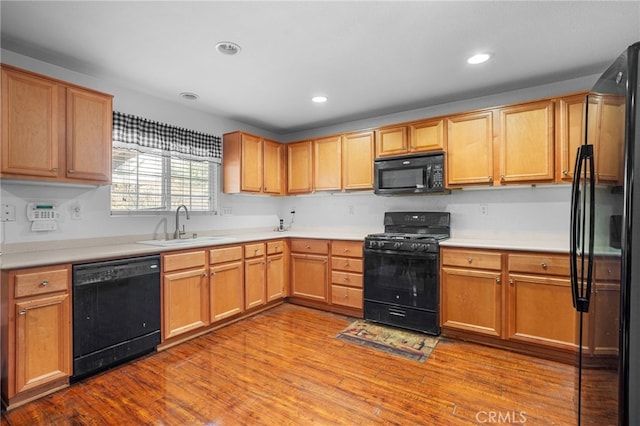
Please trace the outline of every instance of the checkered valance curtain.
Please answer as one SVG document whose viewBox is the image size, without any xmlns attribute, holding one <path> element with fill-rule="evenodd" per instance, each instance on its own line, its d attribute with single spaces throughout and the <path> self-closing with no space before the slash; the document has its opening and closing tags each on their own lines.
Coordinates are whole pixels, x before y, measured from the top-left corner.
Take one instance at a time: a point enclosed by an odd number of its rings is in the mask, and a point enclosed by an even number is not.
<svg viewBox="0 0 640 426">
<path fill-rule="evenodd" d="M 129 149 L 191 160 L 209 161 L 219 163 L 221 162 L 222 144 L 220 137 L 198 132 L 135 116 L 113 111 L 113 147 Z"/>
</svg>

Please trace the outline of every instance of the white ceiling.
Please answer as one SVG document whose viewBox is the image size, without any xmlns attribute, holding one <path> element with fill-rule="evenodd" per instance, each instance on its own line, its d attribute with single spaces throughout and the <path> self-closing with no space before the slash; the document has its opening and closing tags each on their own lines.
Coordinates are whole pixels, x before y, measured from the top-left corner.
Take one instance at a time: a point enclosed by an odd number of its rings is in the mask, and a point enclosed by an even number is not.
<svg viewBox="0 0 640 426">
<path fill-rule="evenodd" d="M 0 3 L 2 48 L 224 117 L 244 122 L 278 134 L 284 134 L 359 119 L 600 73 L 627 45 L 640 40 L 640 2 L 548 1 L 514 1 L 432 2 L 360 1 L 338 2 L 312 1 L 287 2 L 147 1 L 136 2 L 96 1 L 4 1 Z M 233 41 L 243 46 L 240 55 L 226 56 L 216 52 L 214 46 L 219 41 Z M 465 63 L 466 58 L 477 51 L 489 51 L 494 55 L 492 61 L 475 67 Z M 186 90 L 200 95 L 197 101 L 186 101 L 177 96 Z M 320 93 L 330 98 L 326 104 L 311 104 L 310 98 Z"/>
</svg>

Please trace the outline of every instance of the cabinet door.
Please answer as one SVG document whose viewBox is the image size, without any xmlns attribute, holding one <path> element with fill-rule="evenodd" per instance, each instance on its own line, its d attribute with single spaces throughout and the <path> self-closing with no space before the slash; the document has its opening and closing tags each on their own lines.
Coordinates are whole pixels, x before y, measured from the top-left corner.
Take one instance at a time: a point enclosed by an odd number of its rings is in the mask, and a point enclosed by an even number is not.
<svg viewBox="0 0 640 426">
<path fill-rule="evenodd" d="M 436 119 L 417 122 L 410 125 L 409 144 L 410 142 L 409 151 L 414 152 L 441 151 L 445 149 L 445 132 L 444 119 Z"/>
<path fill-rule="evenodd" d="M 327 256 L 310 255 L 291 253 L 291 296 L 304 298 L 323 302 L 327 302 L 328 271 L 328 261 Z"/>
<path fill-rule="evenodd" d="M 244 311 L 243 262 L 240 261 L 211 267 L 210 272 L 210 298 L 211 318 L 213 322 L 235 315 Z"/>
<path fill-rule="evenodd" d="M 609 183 L 615 185 L 621 184 L 622 180 L 624 152 L 625 106 L 624 101 L 624 97 L 601 97 L 599 104 L 600 113 L 599 126 L 599 131 L 597 135 L 595 166 L 596 167 L 597 181 L 600 183 Z"/>
<path fill-rule="evenodd" d="M 308 193 L 312 191 L 313 174 L 312 171 L 312 161 L 313 157 L 311 141 L 306 141 L 287 144 L 288 161 L 287 188 L 288 193 L 294 194 L 299 193 Z"/>
<path fill-rule="evenodd" d="M 241 134 L 241 191 L 252 192 L 261 192 L 263 184 L 263 155 L 262 140 L 256 136 L 245 134 Z"/>
<path fill-rule="evenodd" d="M 510 274 L 508 290 L 509 310 L 509 327 L 508 338 L 511 339 L 555 348 L 576 349 L 579 341 L 579 316 L 572 305 L 570 279 Z"/>
<path fill-rule="evenodd" d="M 374 136 L 373 132 L 363 132 L 344 135 L 343 140 L 343 168 L 342 172 L 343 178 L 343 189 L 347 190 L 352 189 L 373 189 Z"/>
<path fill-rule="evenodd" d="M 441 272 L 441 287 L 442 291 L 441 302 L 441 323 L 443 327 L 468 331 L 486 335 L 501 337 L 502 300 L 501 277 L 499 272 L 494 272 L 466 269 L 461 269 L 442 267 Z"/>
<path fill-rule="evenodd" d="M 47 177 L 57 177 L 60 173 L 59 145 L 64 131 L 60 115 L 64 101 L 64 89 L 55 82 L 16 72 L 3 69 L 1 73 L 2 92 L 1 96 L 2 108 L 2 173 Z"/>
<path fill-rule="evenodd" d="M 249 309 L 266 304 L 265 261 L 264 257 L 257 257 L 259 258 L 245 260 L 245 308 Z"/>
<path fill-rule="evenodd" d="M 458 115 L 447 119 L 447 128 L 448 138 L 447 143 L 448 149 L 446 157 L 447 165 L 447 186 L 462 186 L 474 184 L 493 185 L 493 116 L 491 111 L 477 113 Z"/>
<path fill-rule="evenodd" d="M 558 164 L 556 168 L 556 176 L 559 183 L 571 183 L 573 179 L 574 170 L 576 155 L 579 146 L 585 143 L 586 93 L 558 99 L 557 110 L 556 129 L 556 154 Z M 597 114 L 597 105 L 589 105 L 589 125 L 595 129 L 595 122 Z M 588 134 L 593 135 L 593 131 L 589 129 Z"/>
<path fill-rule="evenodd" d="M 334 136 L 332 137 L 320 139 L 313 142 L 314 148 L 314 190 L 340 190 L 342 186 L 342 170 L 341 166 L 342 150 L 342 136 Z"/>
<path fill-rule="evenodd" d="M 71 87 L 67 88 L 66 117 L 66 176 L 71 179 L 105 183 L 111 183 L 112 120 L 112 100 L 111 96 Z"/>
<path fill-rule="evenodd" d="M 500 172 L 499 179 L 501 184 L 516 182 L 552 182 L 554 178 L 554 105 L 552 101 L 545 101 L 503 108 L 499 109 L 499 122 Z"/>
<path fill-rule="evenodd" d="M 71 373 L 71 336 L 70 299 L 68 294 L 62 294 L 15 302 L 15 329 L 16 333 L 15 360 L 15 394 L 63 378 L 68 377 Z"/>
<path fill-rule="evenodd" d="M 408 144 L 408 130 L 406 126 L 396 126 L 398 127 L 383 128 L 375 131 L 375 154 L 377 158 L 407 154 L 409 149 Z"/>
<path fill-rule="evenodd" d="M 283 254 L 269 256 L 267 259 L 267 301 L 270 301 L 284 298 L 286 295 L 285 286 L 286 282 L 285 277 L 286 277 L 285 270 L 285 258 Z"/>
<path fill-rule="evenodd" d="M 363 309 L 363 290 L 360 288 L 355 288 L 338 285 L 332 285 L 331 290 L 331 300 L 332 304 L 358 309 Z"/>
<path fill-rule="evenodd" d="M 263 167 L 264 177 L 264 187 L 263 192 L 276 195 L 282 195 L 284 192 L 284 147 L 282 144 L 272 141 L 264 140 L 264 163 Z"/>
<path fill-rule="evenodd" d="M 206 272 L 203 268 L 182 272 L 165 274 L 163 281 L 163 302 L 164 306 L 163 313 L 163 336 L 165 340 L 205 326 L 209 324 L 209 291 Z"/>
</svg>

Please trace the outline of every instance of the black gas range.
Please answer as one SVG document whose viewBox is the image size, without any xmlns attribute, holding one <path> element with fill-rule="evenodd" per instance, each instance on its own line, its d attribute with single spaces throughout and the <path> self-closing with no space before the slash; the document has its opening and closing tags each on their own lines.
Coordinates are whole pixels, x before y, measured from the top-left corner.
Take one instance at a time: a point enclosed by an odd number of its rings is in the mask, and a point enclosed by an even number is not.
<svg viewBox="0 0 640 426">
<path fill-rule="evenodd" d="M 364 253 L 364 315 L 367 320 L 414 330 L 436 335 L 440 333 L 439 320 L 439 242 L 450 237 L 450 212 L 386 212 L 384 218 L 385 232 L 365 236 Z"/>
</svg>

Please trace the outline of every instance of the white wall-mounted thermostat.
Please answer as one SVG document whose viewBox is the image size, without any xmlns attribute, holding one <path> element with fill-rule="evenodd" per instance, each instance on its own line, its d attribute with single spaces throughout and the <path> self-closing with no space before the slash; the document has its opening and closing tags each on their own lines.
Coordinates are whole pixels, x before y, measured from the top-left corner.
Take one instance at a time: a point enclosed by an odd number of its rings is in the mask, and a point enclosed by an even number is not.
<svg viewBox="0 0 640 426">
<path fill-rule="evenodd" d="M 59 219 L 60 215 L 55 205 L 50 203 L 27 203 L 27 219 L 32 222 L 31 231 L 52 231 L 57 229 L 57 220 Z"/>
</svg>

